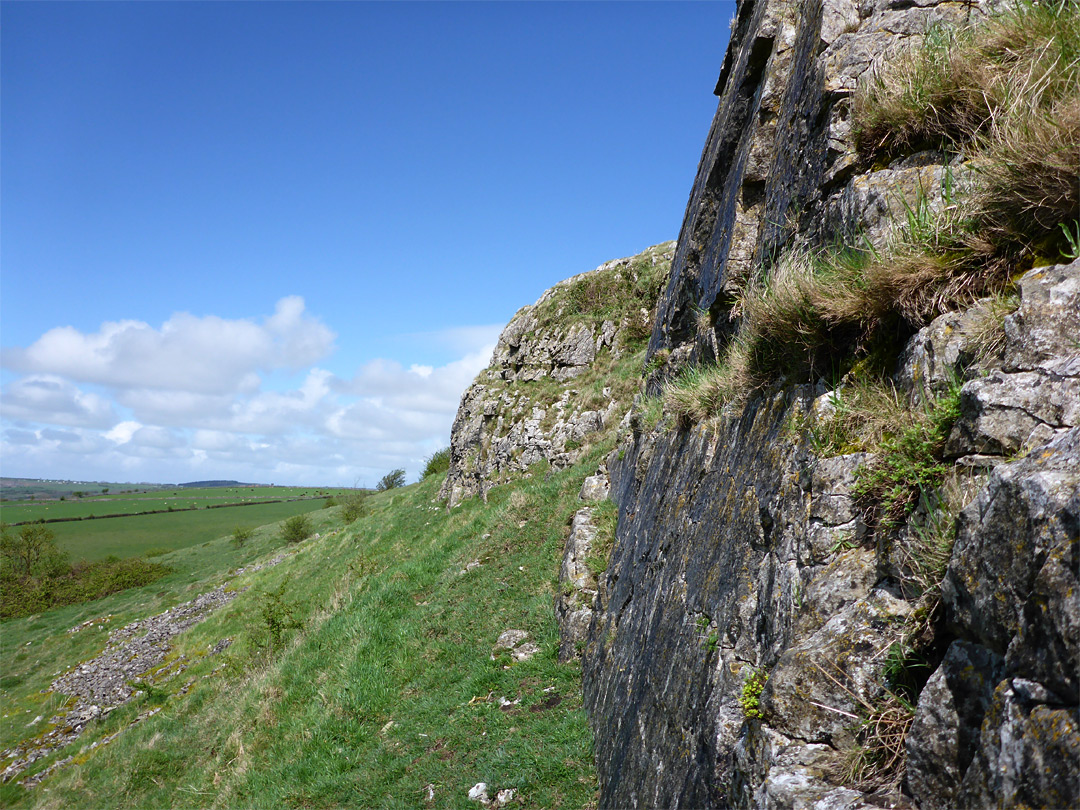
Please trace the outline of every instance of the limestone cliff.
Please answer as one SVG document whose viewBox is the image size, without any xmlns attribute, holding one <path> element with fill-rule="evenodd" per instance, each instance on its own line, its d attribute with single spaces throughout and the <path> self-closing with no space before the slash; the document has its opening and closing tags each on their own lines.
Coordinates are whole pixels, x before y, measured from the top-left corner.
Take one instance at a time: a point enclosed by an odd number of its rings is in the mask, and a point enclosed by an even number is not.
<svg viewBox="0 0 1080 810">
<path fill-rule="evenodd" d="M 620 423 L 628 411 L 637 390 L 657 297 L 667 278 L 674 242 L 651 247 L 634 257 L 610 261 L 592 271 L 574 276 L 547 290 L 535 304 L 521 308 L 502 332 L 490 364 L 463 396 L 451 433 L 451 467 L 440 494 L 453 505 L 545 460 L 557 467 L 571 465 L 583 448 Z"/>
<path fill-rule="evenodd" d="M 1080 523 L 1080 367 L 1075 336 L 1080 328 L 1080 262 L 1028 271 L 1018 284 L 1019 306 L 988 345 L 985 324 L 1001 320 L 999 297 L 958 301 L 920 330 L 917 319 L 895 317 L 862 363 L 877 362 L 902 409 L 926 408 L 950 386 L 959 386 L 959 415 L 933 465 L 943 488 L 918 487 L 922 499 L 883 518 L 873 505 L 874 476 L 898 445 L 830 441 L 831 424 L 860 410 L 846 403 L 860 381 L 861 363 L 844 367 L 841 355 L 870 329 L 867 316 L 849 333 L 818 325 L 840 370 L 829 376 L 811 362 L 794 365 L 744 399 L 734 398 L 701 425 L 673 417 L 637 431 L 611 458 L 612 494 L 619 511 L 617 538 L 584 657 L 584 685 L 601 783 L 601 807 L 948 807 L 1075 806 L 1080 800 L 1080 729 L 1076 672 L 1080 640 L 1076 542 Z M 885 249 L 900 222 L 929 210 L 945 217 L 958 192 L 949 185 L 980 181 L 963 149 L 864 160 L 856 148 L 851 99 L 858 82 L 935 26 L 963 24 L 993 11 L 988 3 L 837 1 L 801 2 L 741 1 L 717 90 L 720 103 L 706 144 L 651 339 L 652 393 L 680 385 L 680 369 L 730 361 L 750 304 L 783 284 L 784 257 L 856 237 L 869 253 Z M 933 554 L 943 554 L 944 581 L 926 572 Z M 914 471 L 894 475 L 893 485 L 915 487 Z M 1076 194 L 1070 192 L 1062 219 L 1076 218 Z"/>
<path fill-rule="evenodd" d="M 652 267 L 671 255 L 670 273 L 653 311 L 648 348 L 613 374 L 626 328 L 639 339 L 637 320 L 653 303 L 628 297 L 581 320 L 565 297 L 578 276 L 519 313 L 504 332 L 492 366 L 464 396 L 452 437 L 452 469 L 442 494 L 453 503 L 545 459 L 554 464 L 600 430 L 618 430 L 618 445 L 583 498 L 610 496 L 617 510 L 614 544 L 604 573 L 580 564 L 597 535 L 594 507 L 583 507 L 570 530 L 556 603 L 565 659 L 581 650 L 585 701 L 595 738 L 601 808 L 1070 807 L 1080 805 L 1080 550 L 1080 260 L 1075 260 L 1080 233 L 1080 115 L 1075 46 L 1080 40 L 1076 4 L 1030 4 L 1047 31 L 1069 14 L 1069 34 L 1046 34 L 1031 20 L 993 28 L 1005 3 L 943 0 L 740 0 L 718 85 L 718 109 L 702 155 L 677 245 L 644 253 Z M 868 85 L 892 93 L 890 68 L 927 41 L 964 44 L 977 38 L 957 31 L 990 31 L 990 45 L 969 48 L 988 90 L 918 101 L 918 80 L 904 102 L 919 126 L 897 134 L 855 109 Z M 1025 51 L 1064 54 L 1043 78 L 1066 76 L 1065 96 L 1042 109 L 1030 102 L 1019 129 L 1050 121 L 1050 137 L 1009 166 L 992 141 L 1010 124 L 1007 106 L 1031 93 L 998 78 Z M 966 73 L 937 52 L 923 62 L 950 65 L 940 76 Z M 969 103 L 974 118 L 949 112 Z"/>
</svg>

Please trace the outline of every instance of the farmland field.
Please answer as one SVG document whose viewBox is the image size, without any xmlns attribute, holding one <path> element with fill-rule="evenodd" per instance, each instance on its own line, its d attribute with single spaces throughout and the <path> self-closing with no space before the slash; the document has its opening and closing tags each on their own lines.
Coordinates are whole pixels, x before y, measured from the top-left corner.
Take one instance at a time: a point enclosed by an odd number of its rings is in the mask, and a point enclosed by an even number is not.
<svg viewBox="0 0 1080 810">
<path fill-rule="evenodd" d="M 57 545 L 73 560 L 84 559 L 94 561 L 113 555 L 120 557 L 140 556 L 149 552 L 171 551 L 201 544 L 230 533 L 235 526 L 253 527 L 276 522 L 297 514 L 312 512 L 323 507 L 324 497 L 218 508 L 136 515 L 113 518 L 52 523 L 48 526 L 55 533 Z M 42 508 L 65 506 L 65 503 L 37 504 L 38 512 L 22 520 L 55 516 Z M 5 521 L 13 522 L 12 507 L 5 505 L 1 512 Z M 178 509 L 191 504 L 171 498 L 167 501 Z M 168 508 L 158 503 L 143 508 Z M 305 491 L 292 490 L 294 495 Z"/>
<path fill-rule="evenodd" d="M 101 517 L 105 515 L 142 513 L 146 512 L 198 508 L 215 505 L 285 499 L 320 498 L 343 491 L 334 489 L 261 486 L 257 487 L 173 488 L 151 492 L 110 494 L 70 499 L 12 503 L 7 502 L 0 505 L 0 515 L 5 523 L 13 524 L 42 519 Z"/>
</svg>

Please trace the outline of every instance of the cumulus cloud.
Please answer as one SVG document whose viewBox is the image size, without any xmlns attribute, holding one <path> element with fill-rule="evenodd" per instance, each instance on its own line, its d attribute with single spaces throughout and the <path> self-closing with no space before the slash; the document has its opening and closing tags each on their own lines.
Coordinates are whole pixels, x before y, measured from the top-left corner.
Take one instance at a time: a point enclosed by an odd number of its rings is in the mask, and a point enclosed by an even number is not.
<svg viewBox="0 0 1080 810">
<path fill-rule="evenodd" d="M 111 403 L 100 395 L 84 392 L 68 381 L 54 375 L 32 375 L 14 381 L 4 387 L 0 395 L 0 416 L 6 420 L 22 420 L 69 426 L 108 427 L 117 421 L 117 412 Z"/>
<path fill-rule="evenodd" d="M 427 335 L 428 343 L 457 350 L 457 358 L 442 365 L 375 358 L 341 376 L 314 364 L 325 361 L 333 347 L 334 333 L 306 311 L 301 297 L 281 298 L 273 314 L 260 320 L 176 314 L 157 329 L 134 319 L 105 324 L 93 334 L 66 327 L 51 330 L 27 348 L 4 349 L 2 359 L 8 370 L 26 374 L 4 386 L 2 448 L 6 469 L 37 477 L 87 478 L 173 482 L 207 477 L 296 484 L 373 484 L 388 470 L 403 466 L 411 475 L 419 472 L 424 458 L 446 444 L 462 391 L 488 363 L 499 331 L 497 327 L 464 327 Z M 303 373 L 291 387 L 282 372 Z"/>
<path fill-rule="evenodd" d="M 493 343 L 439 368 L 415 365 L 407 369 L 395 361 L 375 360 L 361 367 L 351 379 L 335 381 L 335 388 L 338 392 L 363 397 L 389 408 L 446 414 L 456 412 L 459 396 L 480 371 L 487 366 L 494 348 Z"/>
<path fill-rule="evenodd" d="M 299 370 L 324 358 L 332 350 L 335 334 L 317 319 L 306 314 L 302 297 L 290 296 L 278 301 L 274 314 L 259 323 L 246 319 L 227 320 L 213 315 L 197 317 L 187 313 L 176 313 L 157 330 L 144 322 L 132 320 L 104 323 L 97 333 L 85 334 L 69 326 L 51 329 L 29 347 L 5 349 L 2 354 L 3 366 L 16 371 L 57 375 L 77 382 L 98 384 L 123 389 L 173 390 L 204 394 L 223 394 L 257 390 L 259 383 L 258 372 L 279 369 Z"/>
</svg>

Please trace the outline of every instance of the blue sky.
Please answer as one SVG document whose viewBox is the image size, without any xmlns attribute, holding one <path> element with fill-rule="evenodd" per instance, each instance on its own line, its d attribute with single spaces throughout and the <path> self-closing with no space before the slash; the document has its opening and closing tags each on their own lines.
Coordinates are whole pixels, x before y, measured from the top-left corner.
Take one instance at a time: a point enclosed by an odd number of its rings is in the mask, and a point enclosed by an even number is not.
<svg viewBox="0 0 1080 810">
<path fill-rule="evenodd" d="M 65 3 L 1 3 L 0 303 L 2 474 L 13 476 L 159 481 L 223 478 L 305 484 L 370 484 L 395 466 L 415 477 L 426 455 L 446 444 L 460 392 L 485 364 L 501 325 L 556 281 L 676 236 L 716 101 L 711 92 L 721 65 L 735 3 L 353 3 Z"/>
</svg>

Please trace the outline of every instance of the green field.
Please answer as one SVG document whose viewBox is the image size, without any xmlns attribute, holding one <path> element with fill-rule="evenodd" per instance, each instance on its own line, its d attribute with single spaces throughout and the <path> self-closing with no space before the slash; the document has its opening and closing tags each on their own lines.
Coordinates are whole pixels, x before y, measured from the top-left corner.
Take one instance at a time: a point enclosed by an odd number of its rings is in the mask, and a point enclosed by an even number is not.
<svg viewBox="0 0 1080 810">
<path fill-rule="evenodd" d="M 85 559 L 92 562 L 113 555 L 120 557 L 141 556 L 150 551 L 168 551 L 198 545 L 230 533 L 235 526 L 254 527 L 282 520 L 297 514 L 307 513 L 322 509 L 324 498 L 242 506 L 137 515 L 119 518 L 65 522 L 48 524 L 56 537 L 57 544 L 73 560 Z"/>
<path fill-rule="evenodd" d="M 341 493 L 342 489 L 283 487 L 223 487 L 219 488 L 177 488 L 141 493 L 97 495 L 91 497 L 73 498 L 28 502 L 8 502 L 0 504 L 0 519 L 10 524 L 44 519 L 100 517 L 104 515 L 198 508 L 225 504 L 301 498 L 323 498 Z"/>
<path fill-rule="evenodd" d="M 0 646 L 4 677 L 0 681 L 0 746 L 42 733 L 62 697 L 44 692 L 55 674 L 98 653 L 109 634 L 96 626 L 72 635 L 66 630 L 88 619 L 110 616 L 106 629 L 158 612 L 223 583 L 242 592 L 234 601 L 176 639 L 174 653 L 191 663 L 182 675 L 164 678 L 152 692 L 91 723 L 80 740 L 32 765 L 29 775 L 70 754 L 74 762 L 29 791 L 12 782 L 0 786 L 3 807 L 454 807 L 475 809 L 466 793 L 477 782 L 517 791 L 513 807 L 583 807 L 595 802 L 596 780 L 580 688 L 580 665 L 557 663 L 558 634 L 551 608 L 561 552 L 583 478 L 593 472 L 608 447 L 596 448 L 571 469 L 549 474 L 543 464 L 529 478 L 501 486 L 448 512 L 435 498 L 442 476 L 370 497 L 371 514 L 345 526 L 336 507 L 311 514 L 321 537 L 285 547 L 275 526 L 264 527 L 241 549 L 224 536 L 161 556 L 175 571 L 150 586 L 4 623 Z M 507 628 L 526 630 L 541 652 L 521 663 L 491 647 Z M 273 593 L 297 624 L 278 648 L 267 647 Z M 255 559 L 265 560 L 284 549 L 294 552 L 276 567 L 236 577 L 229 572 Z M 153 704 L 165 709 L 93 750 L 89 744 L 125 728 Z M 177 513 L 178 520 L 208 517 L 225 509 Z M 206 653 L 222 638 L 233 639 L 228 650 L 211 657 Z"/>
</svg>

